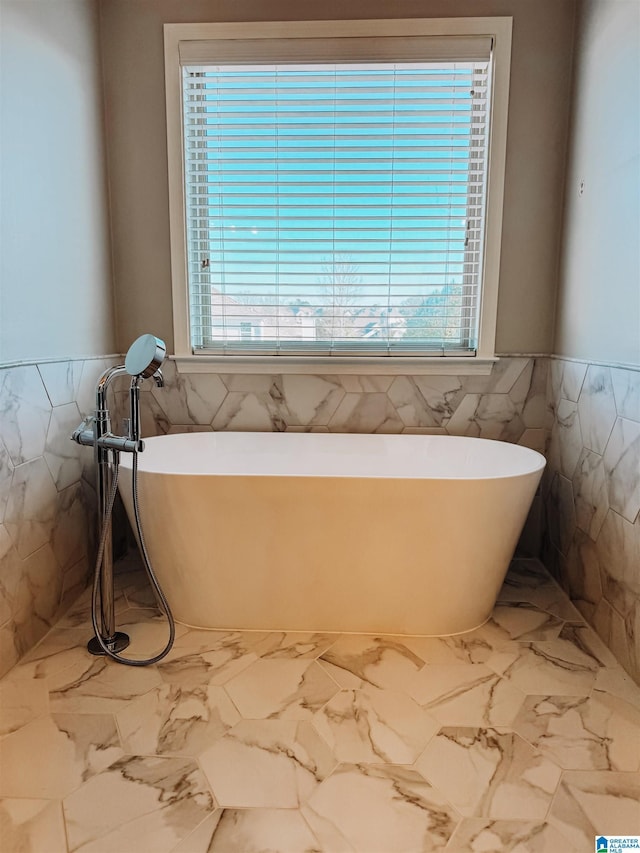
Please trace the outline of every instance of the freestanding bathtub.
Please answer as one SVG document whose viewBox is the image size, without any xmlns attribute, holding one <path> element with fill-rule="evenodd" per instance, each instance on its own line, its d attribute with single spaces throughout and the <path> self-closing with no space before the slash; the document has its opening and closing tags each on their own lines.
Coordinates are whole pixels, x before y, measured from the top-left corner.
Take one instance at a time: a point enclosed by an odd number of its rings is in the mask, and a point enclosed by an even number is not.
<svg viewBox="0 0 640 853">
<path fill-rule="evenodd" d="M 491 613 L 545 464 L 544 457 L 530 449 L 497 441 L 449 436 L 206 432 L 149 438 L 139 460 L 139 494 L 145 540 L 158 578 L 179 623 L 205 628 L 446 635 L 468 631 L 484 623 Z M 123 453 L 119 487 L 131 519 L 131 457 Z"/>
</svg>

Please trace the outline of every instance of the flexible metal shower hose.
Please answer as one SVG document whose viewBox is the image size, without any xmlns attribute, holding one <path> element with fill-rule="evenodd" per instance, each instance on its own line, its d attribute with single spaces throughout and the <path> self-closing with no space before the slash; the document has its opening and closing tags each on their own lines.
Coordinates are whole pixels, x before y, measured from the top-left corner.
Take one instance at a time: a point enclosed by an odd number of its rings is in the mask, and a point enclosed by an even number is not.
<svg viewBox="0 0 640 853">
<path fill-rule="evenodd" d="M 119 467 L 119 454 L 114 452 L 113 479 L 105 514 L 102 524 L 102 529 L 95 568 L 92 596 L 92 620 L 96 638 L 105 655 L 122 664 L 130 666 L 147 666 L 158 662 L 164 658 L 172 648 L 175 637 L 175 622 L 170 608 L 153 570 L 145 543 L 140 517 L 138 491 L 138 454 L 134 451 L 132 470 L 132 493 L 134 513 L 138 538 L 146 572 L 167 617 L 169 628 L 169 639 L 164 649 L 155 656 L 147 659 L 133 659 L 124 657 L 109 649 L 101 634 L 98 624 L 98 596 L 106 539 L 109 532 L 108 522 L 112 515 L 118 485 Z"/>
</svg>

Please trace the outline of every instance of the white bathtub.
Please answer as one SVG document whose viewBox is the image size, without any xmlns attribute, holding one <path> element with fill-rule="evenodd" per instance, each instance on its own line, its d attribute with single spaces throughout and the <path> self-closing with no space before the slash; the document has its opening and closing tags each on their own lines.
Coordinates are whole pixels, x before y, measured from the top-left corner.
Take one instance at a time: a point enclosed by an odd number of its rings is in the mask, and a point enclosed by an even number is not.
<svg viewBox="0 0 640 853">
<path fill-rule="evenodd" d="M 178 622 L 208 628 L 444 635 L 470 631 L 489 618 L 545 464 L 544 457 L 532 450 L 507 443 L 471 438 L 439 436 L 216 432 L 173 435 L 148 439 L 139 460 L 139 493 L 145 537 L 155 570 Z M 131 519 L 131 457 L 122 454 L 121 491 Z"/>
</svg>

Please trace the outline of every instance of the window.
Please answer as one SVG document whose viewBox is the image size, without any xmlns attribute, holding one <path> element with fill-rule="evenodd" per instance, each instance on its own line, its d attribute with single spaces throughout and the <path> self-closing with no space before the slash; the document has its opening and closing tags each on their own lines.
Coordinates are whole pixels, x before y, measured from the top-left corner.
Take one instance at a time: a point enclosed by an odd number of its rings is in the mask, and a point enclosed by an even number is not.
<svg viewBox="0 0 640 853">
<path fill-rule="evenodd" d="M 371 359 L 456 357 L 474 360 L 493 357 L 500 235 L 511 19 L 443 20 L 195 25 L 165 25 L 175 332 L 177 355 Z"/>
</svg>

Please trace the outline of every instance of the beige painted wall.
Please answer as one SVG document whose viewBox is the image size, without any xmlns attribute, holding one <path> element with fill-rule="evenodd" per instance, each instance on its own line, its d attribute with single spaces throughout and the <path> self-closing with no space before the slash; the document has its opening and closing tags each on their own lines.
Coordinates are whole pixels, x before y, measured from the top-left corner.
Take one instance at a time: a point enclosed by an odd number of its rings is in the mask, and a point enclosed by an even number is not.
<svg viewBox="0 0 640 853">
<path fill-rule="evenodd" d="M 577 20 L 575 64 L 575 85 L 567 176 L 566 205 L 555 350 L 559 354 L 581 359 L 640 364 L 640 3 L 636 0 L 583 0 Z M 580 196 L 581 181 L 585 188 Z"/>
<path fill-rule="evenodd" d="M 574 0 L 394 0 L 324 0 L 323 4 L 282 0 L 124 0 L 100 0 L 106 100 L 118 341 L 121 350 L 141 333 L 151 331 L 172 342 L 172 330 L 162 26 L 163 22 L 396 17 L 514 15 L 511 103 L 508 134 L 506 191 L 497 342 L 498 352 L 551 352 L 571 67 Z"/>
<path fill-rule="evenodd" d="M 0 7 L 2 108 L 0 161 L 2 189 L 0 232 L 0 362 L 111 353 L 115 345 L 107 206 L 97 0 L 3 0 Z"/>
</svg>

